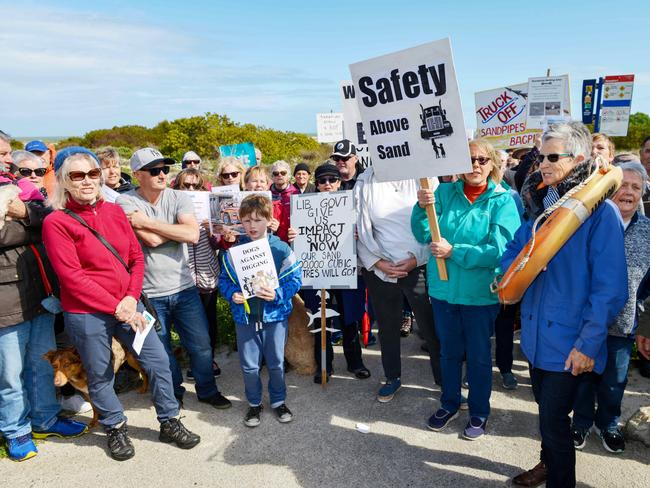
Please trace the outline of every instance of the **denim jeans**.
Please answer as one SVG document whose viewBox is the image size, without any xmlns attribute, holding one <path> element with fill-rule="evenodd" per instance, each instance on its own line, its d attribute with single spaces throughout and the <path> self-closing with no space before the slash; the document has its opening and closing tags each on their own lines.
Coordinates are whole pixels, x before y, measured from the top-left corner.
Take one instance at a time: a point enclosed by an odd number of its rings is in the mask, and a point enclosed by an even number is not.
<svg viewBox="0 0 650 488">
<path fill-rule="evenodd" d="M 162 297 L 149 298 L 156 311 L 161 324 L 159 335 L 168 355 L 175 395 L 181 399 L 185 391 L 182 385 L 183 379 L 182 373 L 171 347 L 171 330 L 172 324 L 180 338 L 181 343 L 188 353 L 190 360 L 190 366 L 196 381 L 196 392 L 199 399 L 205 399 L 218 394 L 218 389 L 213 375 L 212 362 L 212 349 L 210 345 L 209 329 L 204 308 L 197 288 L 193 286 L 178 293 Z"/>
<path fill-rule="evenodd" d="M 530 371 L 533 392 L 539 411 L 539 426 L 542 439 L 542 445 L 541 460 L 545 463 L 548 475 L 546 484 L 547 488 L 574 487 L 576 483 L 575 464 L 575 450 L 570 430 L 570 422 L 569 415 L 572 409 L 578 389 L 581 383 L 590 379 L 586 373 L 574 377 L 570 372 L 559 372 L 547 371 L 532 367 Z"/>
<path fill-rule="evenodd" d="M 56 348 L 54 329 L 54 315 L 47 312 L 22 323 L 0 329 L 0 431 L 7 440 L 29 434 L 32 430 L 41 431 L 49 429 L 56 421 L 61 408 L 56 398 L 52 367 L 42 356 L 47 352 Z"/>
<path fill-rule="evenodd" d="M 244 380 L 246 398 L 250 406 L 259 406 L 262 402 L 262 385 L 260 372 L 263 357 L 265 359 L 269 377 L 268 387 L 271 407 L 275 408 L 283 404 L 286 398 L 286 391 L 284 367 L 284 350 L 287 338 L 288 328 L 288 321 L 264 323 L 261 329 L 257 330 L 254 324 L 236 324 L 236 334 L 239 358 Z"/>
<path fill-rule="evenodd" d="M 579 387 L 574 405 L 573 426 L 581 430 L 589 430 L 594 423 L 600 431 L 609 431 L 617 429 L 621 413 L 621 405 L 627 381 L 629 363 L 634 339 L 625 337 L 607 336 L 607 362 L 603 374 L 590 373 L 591 378 L 581 383 Z M 596 399 L 598 405 L 595 409 Z"/>
<path fill-rule="evenodd" d="M 495 319 L 499 308 L 498 304 L 481 306 L 459 305 L 431 298 L 433 313 L 436 325 L 436 331 L 440 340 L 441 355 L 442 384 L 441 407 L 451 413 L 457 412 L 460 406 L 461 392 L 462 364 L 465 359 L 467 366 L 467 377 L 469 385 L 468 403 L 470 415 L 487 419 L 490 412 L 490 401 L 492 382 L 491 338 L 494 328 Z"/>
<path fill-rule="evenodd" d="M 140 355 L 136 354 L 132 347 L 135 334 L 129 325 L 117 321 L 113 316 L 105 314 L 65 313 L 66 331 L 72 343 L 79 353 L 87 374 L 89 394 L 93 403 L 99 412 L 99 421 L 107 429 L 127 420 L 122 406 L 115 392 L 111 345 L 113 336 L 134 355 L 147 375 L 151 388 L 153 401 L 159 422 L 163 422 L 178 415 L 178 402 L 174 396 L 167 355 L 158 337 L 151 330 L 146 337 Z"/>
</svg>

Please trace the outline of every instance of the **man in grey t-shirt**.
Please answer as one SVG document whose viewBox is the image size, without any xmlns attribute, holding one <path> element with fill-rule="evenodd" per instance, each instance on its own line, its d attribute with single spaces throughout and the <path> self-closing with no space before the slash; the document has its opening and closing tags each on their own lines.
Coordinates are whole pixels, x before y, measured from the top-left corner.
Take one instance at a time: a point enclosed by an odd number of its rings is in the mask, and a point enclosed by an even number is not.
<svg viewBox="0 0 650 488">
<path fill-rule="evenodd" d="M 135 152 L 130 160 L 131 168 L 140 183 L 140 187 L 119 196 L 116 203 L 122 207 L 142 245 L 145 258 L 145 272 L 143 290 L 150 298 L 161 324 L 159 335 L 168 353 L 176 397 L 181 401 L 185 391 L 182 374 L 171 348 L 171 329 L 172 323 L 179 334 L 183 347 L 188 351 L 192 371 L 196 381 L 196 391 L 199 401 L 208 403 L 217 408 L 229 408 L 232 403 L 218 391 L 213 373 L 208 324 L 204 309 L 189 269 L 186 243 L 198 243 L 199 229 L 191 200 L 180 192 L 167 188 L 167 176 L 170 164 L 176 163 L 172 158 L 164 158 L 160 152 L 151 148 L 144 148 Z"/>
</svg>

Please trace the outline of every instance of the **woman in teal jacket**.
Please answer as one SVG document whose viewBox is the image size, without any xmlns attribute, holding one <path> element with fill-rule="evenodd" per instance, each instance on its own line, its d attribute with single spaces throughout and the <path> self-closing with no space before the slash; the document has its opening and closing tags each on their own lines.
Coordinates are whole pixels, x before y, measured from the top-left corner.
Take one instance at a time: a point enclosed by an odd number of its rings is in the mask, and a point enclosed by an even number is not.
<svg viewBox="0 0 650 488">
<path fill-rule="evenodd" d="M 462 362 L 467 361 L 470 418 L 462 435 L 472 441 L 484 435 L 490 410 L 489 400 L 492 380 L 491 337 L 499 307 L 497 296 L 490 291 L 490 285 L 498 272 L 501 255 L 519 227 L 520 219 L 515 203 L 509 191 L 500 184 L 499 158 L 493 147 L 485 140 L 478 139 L 469 142 L 472 166 L 472 172 L 461 175 L 459 180 L 452 184 L 439 185 L 435 193 L 435 209 L 438 216 L 442 240 L 431 244 L 432 257 L 445 259 L 449 281 L 440 280 L 435 259 L 429 261 L 427 271 L 428 290 L 431 298 L 437 333 L 441 344 L 441 364 L 443 385 L 440 409 L 430 417 L 428 424 L 433 431 L 442 430 L 457 414 L 460 406 Z M 431 243 L 431 237 L 425 207 L 434 201 L 432 190 L 420 190 L 411 218 L 412 231 L 417 240 L 423 243 Z"/>
</svg>

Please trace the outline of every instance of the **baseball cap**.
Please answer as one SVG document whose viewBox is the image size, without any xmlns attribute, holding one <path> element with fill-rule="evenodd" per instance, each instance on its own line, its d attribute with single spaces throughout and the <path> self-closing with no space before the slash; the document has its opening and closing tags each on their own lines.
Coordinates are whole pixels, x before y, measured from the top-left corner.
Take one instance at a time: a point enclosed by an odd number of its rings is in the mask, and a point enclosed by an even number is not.
<svg viewBox="0 0 650 488">
<path fill-rule="evenodd" d="M 35 152 L 33 151 L 42 152 L 47 152 L 49 149 L 44 142 L 43 142 L 39 140 L 35 140 L 28 142 L 25 146 L 25 150 L 29 152 Z"/>
<path fill-rule="evenodd" d="M 356 149 L 354 145 L 350 140 L 346 139 L 339 141 L 334 145 L 333 152 L 330 157 L 337 156 L 342 157 L 346 157 L 352 155 L 356 155 Z"/>
<path fill-rule="evenodd" d="M 326 176 L 334 176 L 340 178 L 340 172 L 338 168 L 334 165 L 329 163 L 324 163 L 317 167 L 315 171 L 315 176 L 316 182 L 320 178 Z"/>
<path fill-rule="evenodd" d="M 161 152 L 153 148 L 143 148 L 134 152 L 130 160 L 130 167 L 133 172 L 141 170 L 145 168 L 162 162 L 167 165 L 172 165 L 177 163 L 173 158 L 164 157 Z"/>
<path fill-rule="evenodd" d="M 99 161 L 97 157 L 94 152 L 84 147 L 78 146 L 70 146 L 62 149 L 57 153 L 54 163 L 54 167 L 55 173 L 59 171 L 64 162 L 67 158 L 76 154 L 86 154 L 92 157 L 96 163 L 99 168 Z"/>
</svg>

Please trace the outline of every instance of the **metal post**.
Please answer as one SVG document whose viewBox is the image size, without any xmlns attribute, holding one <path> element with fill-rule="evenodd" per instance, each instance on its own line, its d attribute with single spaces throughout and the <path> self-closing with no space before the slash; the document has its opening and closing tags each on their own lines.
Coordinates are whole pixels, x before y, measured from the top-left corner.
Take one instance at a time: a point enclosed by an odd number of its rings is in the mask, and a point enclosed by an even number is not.
<svg viewBox="0 0 650 488">
<path fill-rule="evenodd" d="M 597 94 L 595 111 L 594 118 L 594 133 L 598 133 L 600 128 L 600 110 L 601 104 L 602 88 L 604 80 L 602 77 L 599 77 L 597 85 Z"/>
</svg>

